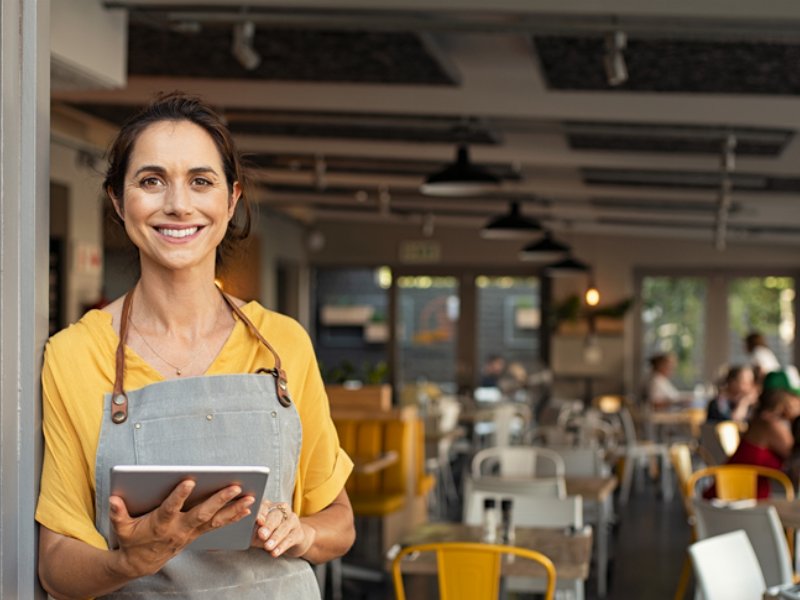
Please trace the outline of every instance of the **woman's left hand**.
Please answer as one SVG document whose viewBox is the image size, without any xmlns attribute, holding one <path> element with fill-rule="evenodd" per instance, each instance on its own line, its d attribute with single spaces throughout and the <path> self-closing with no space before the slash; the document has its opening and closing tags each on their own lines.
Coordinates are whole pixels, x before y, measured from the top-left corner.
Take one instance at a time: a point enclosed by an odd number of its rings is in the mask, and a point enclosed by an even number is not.
<svg viewBox="0 0 800 600">
<path fill-rule="evenodd" d="M 256 526 L 252 546 L 262 548 L 274 557 L 284 556 L 299 557 L 304 555 L 313 544 L 316 532 L 310 525 L 304 524 L 287 503 L 283 502 L 272 502 L 263 499 L 256 520 Z"/>
</svg>

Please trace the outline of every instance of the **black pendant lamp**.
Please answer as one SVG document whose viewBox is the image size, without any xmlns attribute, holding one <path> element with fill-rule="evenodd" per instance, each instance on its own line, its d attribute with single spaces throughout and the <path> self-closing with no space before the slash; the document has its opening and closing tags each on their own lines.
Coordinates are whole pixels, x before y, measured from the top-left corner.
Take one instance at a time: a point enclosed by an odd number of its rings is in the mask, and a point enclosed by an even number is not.
<svg viewBox="0 0 800 600">
<path fill-rule="evenodd" d="M 541 224 L 537 220 L 526 217 L 520 213 L 520 205 L 518 201 L 511 202 L 509 212 L 492 219 L 481 229 L 481 236 L 488 239 L 512 239 L 529 237 L 532 234 L 536 234 L 542 230 Z"/>
<path fill-rule="evenodd" d="M 550 231 L 546 231 L 544 237 L 540 240 L 531 243 L 523 247 L 518 254 L 520 260 L 532 262 L 543 262 L 554 261 L 569 255 L 570 247 L 554 239 Z"/>
<path fill-rule="evenodd" d="M 477 195 L 497 188 L 500 183 L 500 179 L 486 170 L 470 162 L 467 145 L 459 145 L 455 162 L 448 164 L 442 169 L 428 176 L 420 189 L 422 194 L 434 196 L 466 196 Z"/>
<path fill-rule="evenodd" d="M 565 277 L 581 275 L 589 272 L 590 268 L 589 265 L 570 256 L 567 257 L 567 258 L 547 266 L 544 270 L 546 275 L 550 277 Z"/>
</svg>

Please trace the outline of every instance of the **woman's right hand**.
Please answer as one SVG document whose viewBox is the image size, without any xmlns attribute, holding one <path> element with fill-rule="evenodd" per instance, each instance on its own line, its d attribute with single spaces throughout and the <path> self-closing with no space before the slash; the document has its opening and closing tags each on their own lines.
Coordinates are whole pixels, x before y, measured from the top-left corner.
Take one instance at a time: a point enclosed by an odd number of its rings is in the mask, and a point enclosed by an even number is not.
<svg viewBox="0 0 800 600">
<path fill-rule="evenodd" d="M 172 558 L 203 533 L 234 523 L 250 514 L 250 507 L 254 501 L 253 496 L 245 496 L 232 502 L 242 491 L 239 486 L 230 486 L 221 490 L 203 502 L 187 511 L 182 509 L 195 486 L 195 482 L 188 480 L 179 484 L 157 509 L 139 517 L 130 517 L 122 497 L 110 496 L 110 521 L 119 542 L 119 570 L 124 577 L 135 578 L 156 573 Z"/>
</svg>

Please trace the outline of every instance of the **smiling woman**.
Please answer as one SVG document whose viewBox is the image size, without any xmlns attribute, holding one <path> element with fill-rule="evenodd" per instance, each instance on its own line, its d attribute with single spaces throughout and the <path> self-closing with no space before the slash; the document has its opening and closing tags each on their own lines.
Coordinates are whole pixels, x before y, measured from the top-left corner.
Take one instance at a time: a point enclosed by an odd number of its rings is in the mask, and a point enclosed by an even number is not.
<svg viewBox="0 0 800 600">
<path fill-rule="evenodd" d="M 45 455 L 36 517 L 41 525 L 39 575 L 44 588 L 54 597 L 197 598 L 319 598 L 319 588 L 308 562 L 322 562 L 346 553 L 354 538 L 352 509 L 344 487 L 353 463 L 340 448 L 310 339 L 294 320 L 224 294 L 214 283 L 220 249 L 249 234 L 250 216 L 240 163 L 228 131 L 214 111 L 197 98 L 174 93 L 158 99 L 123 127 L 112 149 L 104 186 L 139 255 L 141 275 L 133 289 L 101 310 L 91 310 L 77 323 L 48 340 L 42 376 Z M 110 468 L 124 464 L 255 466 L 270 468 L 264 500 L 257 508 L 234 482 L 190 510 L 183 507 L 194 486 L 190 480 L 179 484 L 152 513 L 130 515 L 122 497 L 110 495 Z M 239 521 L 253 511 L 258 513 L 249 551 L 183 552 L 202 534 Z"/>
</svg>

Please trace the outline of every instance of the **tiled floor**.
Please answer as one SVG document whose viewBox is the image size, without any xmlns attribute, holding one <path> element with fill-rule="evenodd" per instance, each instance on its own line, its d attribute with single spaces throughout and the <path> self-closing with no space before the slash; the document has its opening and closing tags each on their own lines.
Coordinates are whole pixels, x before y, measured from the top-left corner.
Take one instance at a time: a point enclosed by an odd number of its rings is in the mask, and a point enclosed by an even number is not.
<svg viewBox="0 0 800 600">
<path fill-rule="evenodd" d="M 634 492 L 626 508 L 618 510 L 619 518 L 612 537 L 612 561 L 610 567 L 608 600 L 668 600 L 673 597 L 689 537 L 689 530 L 679 497 L 667 503 L 658 498 L 655 486 L 648 486 L 640 492 Z M 368 583 L 345 580 L 344 585 L 344 600 L 390 600 L 394 597 L 390 583 Z M 416 589 L 408 596 L 414 600 L 436 599 L 436 592 L 426 589 Z M 592 572 L 586 587 L 587 600 L 596 599 L 596 573 Z"/>
</svg>

